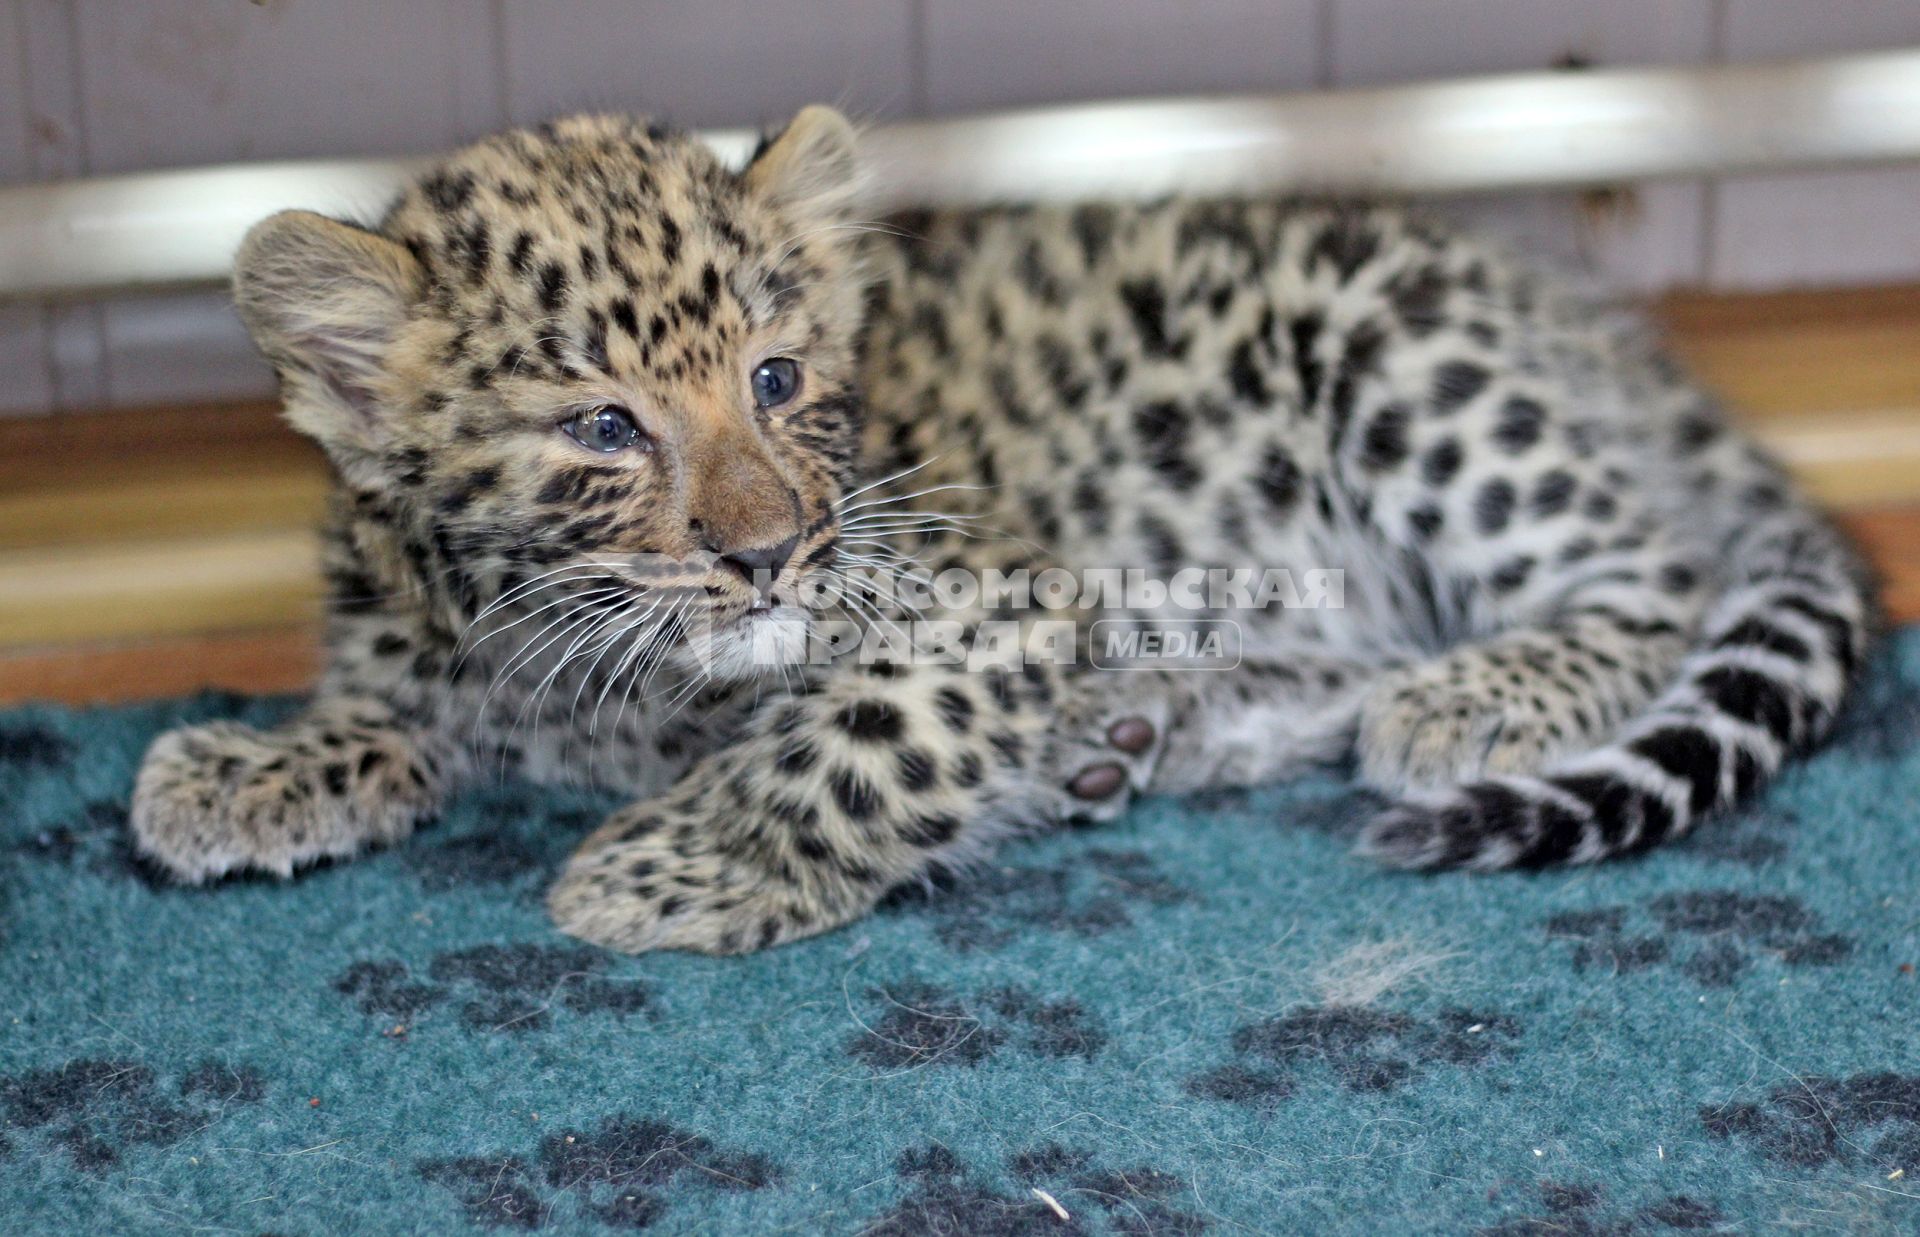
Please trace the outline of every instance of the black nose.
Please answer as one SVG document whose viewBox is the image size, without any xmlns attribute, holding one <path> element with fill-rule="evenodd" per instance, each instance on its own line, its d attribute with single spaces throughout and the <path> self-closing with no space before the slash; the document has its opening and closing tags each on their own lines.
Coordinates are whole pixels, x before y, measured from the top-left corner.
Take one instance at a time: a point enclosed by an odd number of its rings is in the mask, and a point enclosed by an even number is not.
<svg viewBox="0 0 1920 1237">
<path fill-rule="evenodd" d="M 760 591 L 763 597 L 770 595 L 774 583 L 791 557 L 799 539 L 795 535 L 776 545 L 762 548 L 738 550 L 722 554 L 721 561 L 729 565 Z"/>
</svg>

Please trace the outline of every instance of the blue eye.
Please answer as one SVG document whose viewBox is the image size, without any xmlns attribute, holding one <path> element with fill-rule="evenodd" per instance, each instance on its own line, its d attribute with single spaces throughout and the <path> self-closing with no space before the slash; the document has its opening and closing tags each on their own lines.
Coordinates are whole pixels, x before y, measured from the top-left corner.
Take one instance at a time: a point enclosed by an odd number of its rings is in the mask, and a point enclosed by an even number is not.
<svg viewBox="0 0 1920 1237">
<path fill-rule="evenodd" d="M 562 429 L 577 442 L 593 451 L 610 454 L 642 443 L 643 435 L 630 413 L 620 407 L 609 405 L 583 411 L 562 424 Z"/>
<path fill-rule="evenodd" d="M 776 357 L 766 361 L 756 368 L 751 379 L 753 395 L 757 406 L 761 408 L 775 407 L 790 402 L 799 391 L 801 379 L 798 363 L 788 358 Z"/>
</svg>

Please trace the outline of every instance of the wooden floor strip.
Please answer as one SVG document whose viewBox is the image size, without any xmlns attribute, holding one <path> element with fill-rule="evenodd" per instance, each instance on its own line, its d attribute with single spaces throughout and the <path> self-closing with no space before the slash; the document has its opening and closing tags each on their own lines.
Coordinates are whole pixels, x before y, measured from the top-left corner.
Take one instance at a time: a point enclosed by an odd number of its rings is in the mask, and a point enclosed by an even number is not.
<svg viewBox="0 0 1920 1237">
<path fill-rule="evenodd" d="M 249 692 L 293 692 L 309 687 L 320 666 L 317 626 L 301 624 L 260 631 L 241 631 L 18 652 L 0 656 L 0 705 L 36 700 L 88 703 L 132 700 L 178 695 L 206 686 Z M 1898 622 L 1920 621 L 1920 503 L 1900 508 L 1856 513 L 1842 520 L 1867 552 L 1883 578 L 1883 594 L 1890 618 Z"/>
<path fill-rule="evenodd" d="M 0 555 L 0 646 L 78 642 L 154 634 L 182 634 L 297 621 L 315 613 L 320 587 L 316 539 L 308 528 L 184 539 L 11 550 Z"/>
<path fill-rule="evenodd" d="M 311 624 L 293 627 L 103 644 L 0 656 L 0 706 L 38 700 L 78 704 L 112 703 L 184 695 L 203 688 L 219 688 L 250 693 L 298 692 L 310 688 L 319 670 L 318 631 Z"/>
<path fill-rule="evenodd" d="M 1834 409 L 1920 409 L 1920 286 L 1795 291 L 1745 295 L 1691 294 L 1668 296 L 1655 309 L 1673 347 L 1690 369 L 1733 408 L 1760 420 L 1782 416 L 1821 419 Z"/>
<path fill-rule="evenodd" d="M 100 545 L 134 539 L 218 536 L 249 529 L 312 529 L 317 522 L 329 484 L 325 471 L 315 462 L 287 468 L 259 467 L 234 476 L 211 478 L 172 475 L 134 477 L 113 485 L 60 486 L 0 493 L 0 552 L 29 548 Z"/>
</svg>

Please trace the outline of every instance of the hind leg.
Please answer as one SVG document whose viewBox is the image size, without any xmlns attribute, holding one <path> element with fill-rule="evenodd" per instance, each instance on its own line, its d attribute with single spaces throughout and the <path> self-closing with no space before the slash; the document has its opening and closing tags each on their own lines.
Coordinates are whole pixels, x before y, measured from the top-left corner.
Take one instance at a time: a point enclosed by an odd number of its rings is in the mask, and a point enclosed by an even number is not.
<svg viewBox="0 0 1920 1237">
<path fill-rule="evenodd" d="M 1549 626 L 1514 630 L 1386 675 L 1371 690 L 1360 711 L 1358 750 L 1362 778 L 1381 789 L 1396 791 L 1452 785 L 1486 776 L 1535 774 L 1562 757 L 1598 746 L 1626 719 L 1644 707 L 1672 677 L 1686 649 L 1687 635 L 1678 624 L 1633 619 L 1596 611 Z"/>
</svg>

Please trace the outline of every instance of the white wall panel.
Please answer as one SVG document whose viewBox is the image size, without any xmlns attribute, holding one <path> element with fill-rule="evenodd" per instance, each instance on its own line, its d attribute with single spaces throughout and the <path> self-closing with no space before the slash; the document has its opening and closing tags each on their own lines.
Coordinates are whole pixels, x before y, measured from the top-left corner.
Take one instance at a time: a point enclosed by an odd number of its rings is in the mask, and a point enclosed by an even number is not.
<svg viewBox="0 0 1920 1237">
<path fill-rule="evenodd" d="M 275 387 L 270 369 L 258 356 L 224 293 L 180 293 L 115 300 L 102 306 L 108 403 L 121 407 L 260 398 L 270 395 Z"/>
<path fill-rule="evenodd" d="M 100 174 L 169 166 L 284 157 L 411 153 L 453 146 L 504 121 L 492 7 L 460 0 L 410 0 L 405 6 L 373 0 L 270 0 L 262 4 L 205 3 L 200 0 L 72 0 L 70 5 L 80 79 L 86 172 Z M 54 353 L 63 406 L 124 405 L 257 396 L 272 385 L 220 293 L 186 297 L 132 298 L 56 312 Z"/>
<path fill-rule="evenodd" d="M 1333 85 L 1354 86 L 1488 72 L 1547 69 L 1572 56 L 1599 65 L 1692 64 L 1709 58 L 1714 0 L 1334 0 L 1329 49 Z"/>
<path fill-rule="evenodd" d="M 927 101 L 932 114 L 949 114 L 1047 102 L 1177 94 L 1281 91 L 1313 88 L 1317 84 L 1323 49 L 1324 0 L 924 0 Z"/>
<path fill-rule="evenodd" d="M 1605 66 L 1698 63 L 1709 59 L 1713 34 L 1712 0 L 1593 0 L 1546 3 L 1536 0 L 1334 0 L 1328 51 L 1333 86 L 1348 87 L 1493 72 L 1542 70 L 1573 60 Z M 1595 274 L 1607 285 L 1636 292 L 1698 281 L 1704 264 L 1705 190 L 1699 183 L 1641 186 L 1626 212 L 1594 217 L 1577 194 L 1558 193 L 1516 195 L 1451 205 L 1449 213 L 1513 246 Z"/>
<path fill-rule="evenodd" d="M 284 157 L 431 152 L 498 125 L 500 115 L 492 6 L 458 0 L 273 0 L 263 3 L 209 3 L 203 0 L 74 0 L 78 22 L 91 169 L 96 174 L 166 166 Z"/>
<path fill-rule="evenodd" d="M 1920 278 L 1920 167 L 1741 177 L 1722 182 L 1715 188 L 1715 214 L 1708 268 L 1712 284 L 1729 290 L 1887 282 Z M 1836 53 L 1873 48 L 1920 45 L 1920 0 L 1822 0 L 1805 3 L 1771 3 L 1766 0 L 1727 0 L 1724 36 L 1727 59 L 1747 60 Z"/>
<path fill-rule="evenodd" d="M 13 0 L 6 8 L 0 10 L 0 184 L 22 181 L 34 178 L 34 165 L 29 151 L 35 140 L 35 119 L 30 110 L 28 80 L 31 51 L 27 41 L 27 5 L 24 0 Z"/>
<path fill-rule="evenodd" d="M 1435 205 L 1439 212 L 1462 225 L 1479 230 L 1511 250 L 1560 269 L 1596 277 L 1604 287 L 1628 293 L 1648 293 L 1699 281 L 1704 240 L 1704 187 L 1692 182 L 1637 186 L 1602 206 L 1567 192 L 1545 192 L 1459 199 Z"/>
<path fill-rule="evenodd" d="M 71 11 L 57 0 L 14 0 L 0 16 L 0 148 L 0 182 L 34 180 L 82 174 L 84 165 Z M 90 306 L 54 308 L 36 305 L 0 306 L 0 414 L 29 413 L 99 403 L 99 317 Z M 70 372 L 61 363 L 62 359 L 78 362 Z"/>
<path fill-rule="evenodd" d="M 1902 0 L 1725 0 L 1724 37 L 1728 60 L 1749 60 L 1838 53 L 1920 44 L 1920 2 Z"/>
<path fill-rule="evenodd" d="M 1761 289 L 1800 286 L 1836 286 L 1920 279 L 1920 169 L 1902 167 L 1738 178 L 1718 186 L 1718 211 L 1713 234 L 1710 272 L 1713 285 L 1728 289 Z"/>
<path fill-rule="evenodd" d="M 1564 192 L 1499 195 L 1447 204 L 1447 213 L 1465 225 L 1485 231 L 1508 246 L 1593 275 L 1610 287 L 1629 292 L 1647 292 L 1699 283 L 1704 278 L 1707 189 L 1700 182 L 1686 181 L 1629 187 L 1622 209 L 1595 214 L 1579 194 Z"/>
<path fill-rule="evenodd" d="M 37 306 L 0 306 L 0 415 L 34 412 L 52 406 L 52 394 L 43 311 Z M 0 184 L 21 181 L 31 177 L 29 150 L 33 123 L 27 101 L 23 5 L 17 2 L 0 11 Z"/>
<path fill-rule="evenodd" d="M 914 112 L 911 0 L 824 0 L 779 4 L 755 0 L 577 0 L 564 4 L 507 3 L 503 12 L 508 107 L 514 123 L 534 122 L 576 110 L 638 111 L 684 126 L 777 126 L 800 107 L 813 102 L 835 103 L 860 119 L 892 117 Z"/>
<path fill-rule="evenodd" d="M 46 326 L 42 310 L 37 306 L 0 306 L 0 416 L 43 412 L 55 406 L 49 370 Z"/>
</svg>

